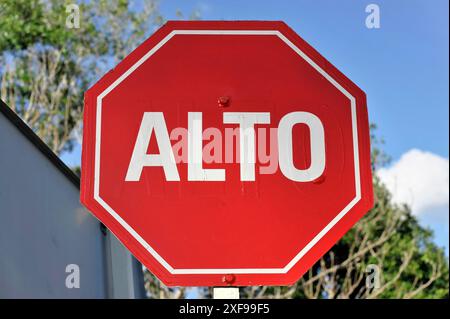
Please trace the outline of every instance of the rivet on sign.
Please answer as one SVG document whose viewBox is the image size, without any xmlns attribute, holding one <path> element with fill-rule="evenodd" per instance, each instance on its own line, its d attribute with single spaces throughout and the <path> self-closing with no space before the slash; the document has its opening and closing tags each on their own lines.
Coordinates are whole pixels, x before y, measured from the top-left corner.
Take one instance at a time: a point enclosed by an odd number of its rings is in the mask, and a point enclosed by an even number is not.
<svg viewBox="0 0 450 319">
<path fill-rule="evenodd" d="M 223 276 L 222 281 L 227 284 L 232 284 L 235 280 L 236 279 L 234 275 L 232 274 L 228 274 Z"/>
<path fill-rule="evenodd" d="M 230 103 L 230 97 L 228 96 L 222 96 L 218 98 L 218 103 L 220 107 L 228 107 Z"/>
</svg>

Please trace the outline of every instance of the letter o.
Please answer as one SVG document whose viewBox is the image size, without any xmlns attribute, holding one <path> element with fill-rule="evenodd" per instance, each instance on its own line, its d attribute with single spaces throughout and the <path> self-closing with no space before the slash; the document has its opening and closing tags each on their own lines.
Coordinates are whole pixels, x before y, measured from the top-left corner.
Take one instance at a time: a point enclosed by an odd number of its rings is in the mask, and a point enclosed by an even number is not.
<svg viewBox="0 0 450 319">
<path fill-rule="evenodd" d="M 325 141 L 323 124 L 317 116 L 308 112 L 292 112 L 287 114 L 280 120 L 278 128 L 279 162 L 280 169 L 285 176 L 291 180 L 299 182 L 309 182 L 314 180 L 321 176 L 325 168 Z M 309 168 L 302 170 L 295 168 L 293 160 L 293 150 L 292 131 L 294 124 L 307 124 L 310 131 L 311 159 L 311 163 Z"/>
</svg>

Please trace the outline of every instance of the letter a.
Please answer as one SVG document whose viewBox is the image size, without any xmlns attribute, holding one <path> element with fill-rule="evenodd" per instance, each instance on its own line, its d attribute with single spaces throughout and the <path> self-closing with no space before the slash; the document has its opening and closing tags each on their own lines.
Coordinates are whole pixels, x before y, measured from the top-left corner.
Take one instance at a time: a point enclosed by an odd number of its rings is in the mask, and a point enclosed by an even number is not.
<svg viewBox="0 0 450 319">
<path fill-rule="evenodd" d="M 165 175 L 167 181 L 178 181 L 180 180 L 167 129 L 164 117 L 162 112 L 145 112 L 143 116 L 139 131 L 134 148 L 126 176 L 125 181 L 139 181 L 142 173 L 142 169 L 147 166 L 159 166 L 163 167 Z M 154 130 L 155 136 L 160 154 L 147 154 L 147 150 L 150 142 L 151 135 Z"/>
</svg>

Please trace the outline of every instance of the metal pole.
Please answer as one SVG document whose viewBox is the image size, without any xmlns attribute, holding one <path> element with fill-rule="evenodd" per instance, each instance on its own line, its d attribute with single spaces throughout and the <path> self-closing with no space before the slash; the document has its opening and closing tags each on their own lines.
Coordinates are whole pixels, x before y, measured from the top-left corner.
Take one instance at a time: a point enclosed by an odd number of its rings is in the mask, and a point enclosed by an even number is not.
<svg viewBox="0 0 450 319">
<path fill-rule="evenodd" d="M 214 287 L 213 290 L 213 299 L 239 299 L 239 288 L 237 287 Z"/>
</svg>

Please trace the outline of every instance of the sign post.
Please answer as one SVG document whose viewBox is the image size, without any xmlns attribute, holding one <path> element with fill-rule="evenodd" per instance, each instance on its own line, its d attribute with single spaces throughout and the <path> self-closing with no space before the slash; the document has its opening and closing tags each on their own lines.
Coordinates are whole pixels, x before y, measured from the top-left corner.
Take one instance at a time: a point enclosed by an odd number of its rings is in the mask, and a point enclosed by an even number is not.
<svg viewBox="0 0 450 319">
<path fill-rule="evenodd" d="M 213 288 L 213 299 L 239 299 L 239 288 L 237 287 L 217 287 Z"/>
<path fill-rule="evenodd" d="M 81 200 L 149 270 L 168 286 L 200 286 L 233 287 L 256 285 L 292 285 L 370 209 L 373 203 L 369 129 L 365 94 L 283 22 L 241 21 L 237 22 L 169 21 L 85 93 Z M 214 296 L 238 296 L 239 291 L 216 288 Z"/>
</svg>

